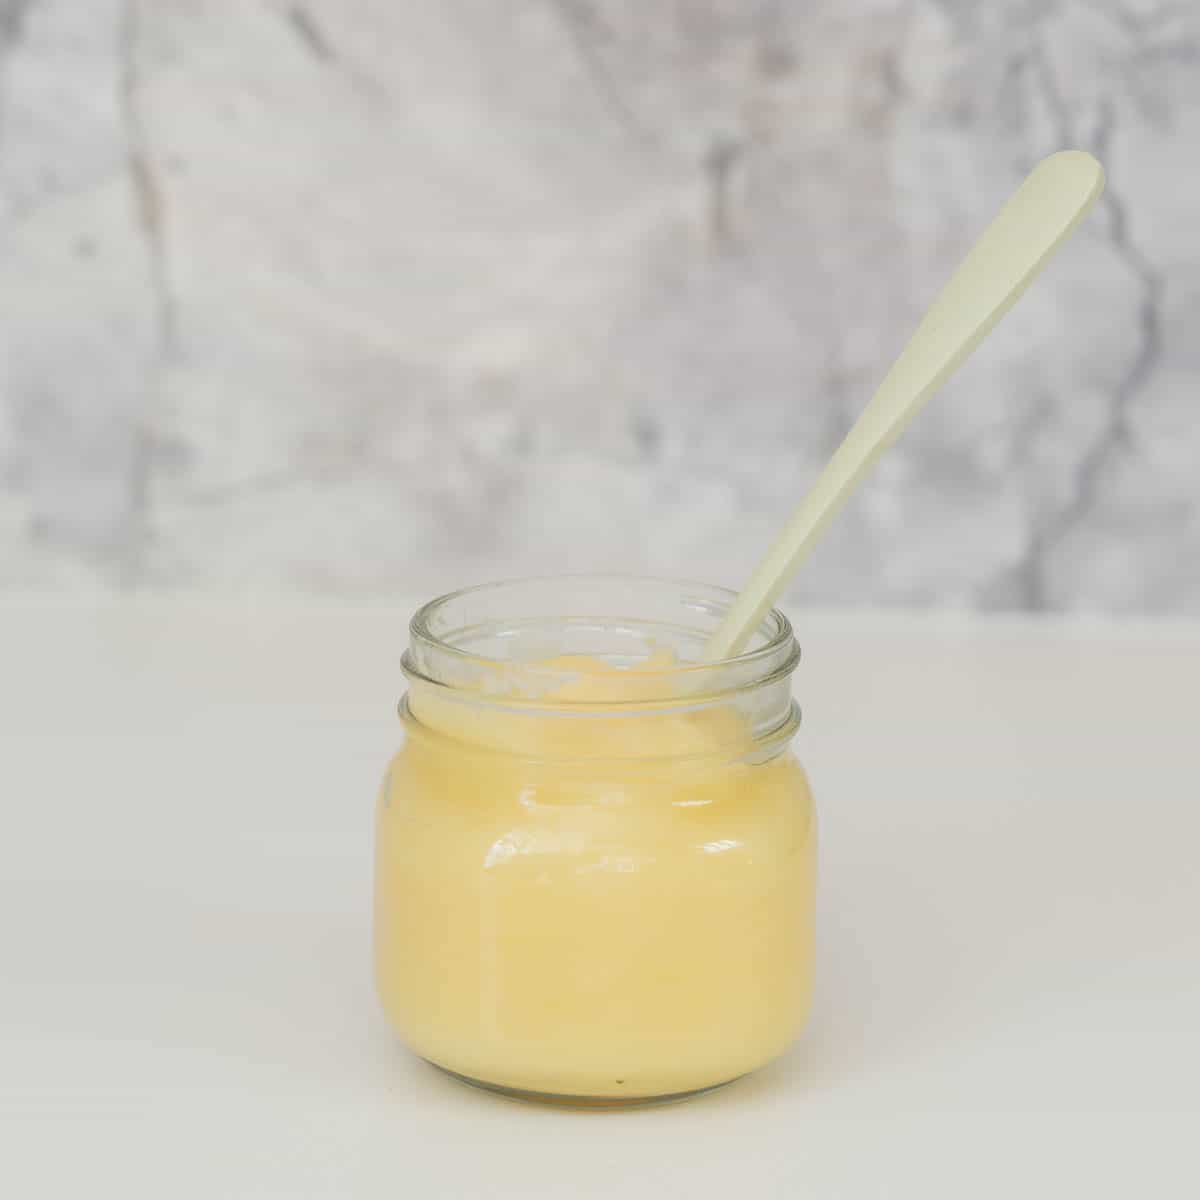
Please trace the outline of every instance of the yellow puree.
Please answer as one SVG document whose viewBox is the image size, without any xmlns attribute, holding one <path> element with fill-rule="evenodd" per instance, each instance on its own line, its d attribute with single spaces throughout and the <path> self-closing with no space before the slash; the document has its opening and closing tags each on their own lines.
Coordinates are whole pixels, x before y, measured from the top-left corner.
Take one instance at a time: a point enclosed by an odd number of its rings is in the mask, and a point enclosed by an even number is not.
<svg viewBox="0 0 1200 1200">
<path fill-rule="evenodd" d="M 655 1097 L 710 1086 L 752 1071 L 785 1050 L 804 1022 L 811 990 L 814 852 L 813 806 L 804 772 L 788 751 L 755 763 L 750 732 L 731 708 L 670 714 L 618 709 L 618 715 L 578 717 L 470 706 L 420 682 L 411 690 L 408 740 L 391 764 L 378 807 L 375 949 L 378 987 L 388 1017 L 417 1054 L 472 1079 L 523 1091 L 597 1098 Z M 639 671 L 566 656 L 544 666 L 575 674 L 549 701 L 636 700 Z M 642 673 L 670 664 L 657 656 L 643 663 Z"/>
</svg>

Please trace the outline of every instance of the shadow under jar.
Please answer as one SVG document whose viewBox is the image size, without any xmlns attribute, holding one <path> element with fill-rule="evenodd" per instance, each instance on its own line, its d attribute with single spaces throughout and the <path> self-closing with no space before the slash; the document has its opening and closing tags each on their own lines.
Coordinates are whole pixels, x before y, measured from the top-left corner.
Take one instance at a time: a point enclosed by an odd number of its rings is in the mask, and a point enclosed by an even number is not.
<svg viewBox="0 0 1200 1200">
<path fill-rule="evenodd" d="M 675 1098 L 728 1082 L 774 1059 L 797 1037 L 809 1009 L 812 972 L 815 851 L 814 813 L 807 778 L 788 746 L 800 720 L 789 687 L 799 652 L 787 618 L 772 611 L 744 653 L 717 663 L 699 662 L 704 644 L 734 597 L 725 589 L 636 578 L 571 577 L 486 585 L 433 600 L 414 615 L 404 667 L 410 688 L 400 707 L 406 740 L 388 769 L 377 812 L 375 966 L 382 1006 L 402 1038 L 419 1055 L 465 1080 L 524 1098 L 603 1107 Z"/>
</svg>

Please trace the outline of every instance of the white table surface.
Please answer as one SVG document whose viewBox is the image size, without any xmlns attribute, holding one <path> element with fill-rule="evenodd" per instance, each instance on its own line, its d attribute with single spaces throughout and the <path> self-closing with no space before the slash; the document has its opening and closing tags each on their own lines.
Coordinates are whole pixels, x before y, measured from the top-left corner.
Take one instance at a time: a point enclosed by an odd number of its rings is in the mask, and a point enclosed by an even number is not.
<svg viewBox="0 0 1200 1200">
<path fill-rule="evenodd" d="M 1196 1197 L 1200 1188 L 1200 913 L 1200 628 L 1123 628 L 930 618 L 794 616 L 806 653 L 796 684 L 807 717 L 799 739 L 822 809 L 818 1000 L 806 1040 L 778 1065 L 709 1097 L 670 1108 L 585 1115 L 520 1106 L 455 1084 L 407 1055 L 392 1038 L 373 1001 L 368 962 L 371 814 L 377 780 L 397 737 L 394 711 L 409 602 L 353 608 L 267 601 L 109 600 L 93 603 L 0 600 L 0 1194 L 16 1197 L 659 1197 Z"/>
</svg>

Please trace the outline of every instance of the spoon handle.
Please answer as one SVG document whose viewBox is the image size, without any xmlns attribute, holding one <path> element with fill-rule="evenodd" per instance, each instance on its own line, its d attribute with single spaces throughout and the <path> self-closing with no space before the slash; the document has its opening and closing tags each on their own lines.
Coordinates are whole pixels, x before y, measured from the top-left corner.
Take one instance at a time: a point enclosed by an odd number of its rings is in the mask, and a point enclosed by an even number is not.
<svg viewBox="0 0 1200 1200">
<path fill-rule="evenodd" d="M 897 440 L 915 414 L 1010 309 L 1059 246 L 1078 225 L 1103 190 L 1104 176 L 1099 162 L 1083 151 L 1061 151 L 1039 162 L 981 236 L 933 304 L 867 406 L 794 513 L 707 644 L 705 658 L 714 661 L 740 652 L 829 522 L 883 450 Z"/>
</svg>

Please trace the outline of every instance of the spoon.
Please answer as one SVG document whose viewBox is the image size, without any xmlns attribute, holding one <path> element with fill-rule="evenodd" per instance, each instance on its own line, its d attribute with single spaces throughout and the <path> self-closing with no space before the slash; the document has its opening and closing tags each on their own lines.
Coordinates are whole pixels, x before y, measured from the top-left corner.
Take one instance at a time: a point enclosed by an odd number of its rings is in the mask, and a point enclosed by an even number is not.
<svg viewBox="0 0 1200 1200">
<path fill-rule="evenodd" d="M 1104 173 L 1097 159 L 1082 151 L 1061 151 L 1039 162 L 976 243 L 935 301 L 854 426 L 849 431 L 707 643 L 704 658 L 712 662 L 740 652 L 833 517 L 883 451 L 894 443 L 924 404 L 992 330 L 1089 210 L 1103 190 Z"/>
</svg>

